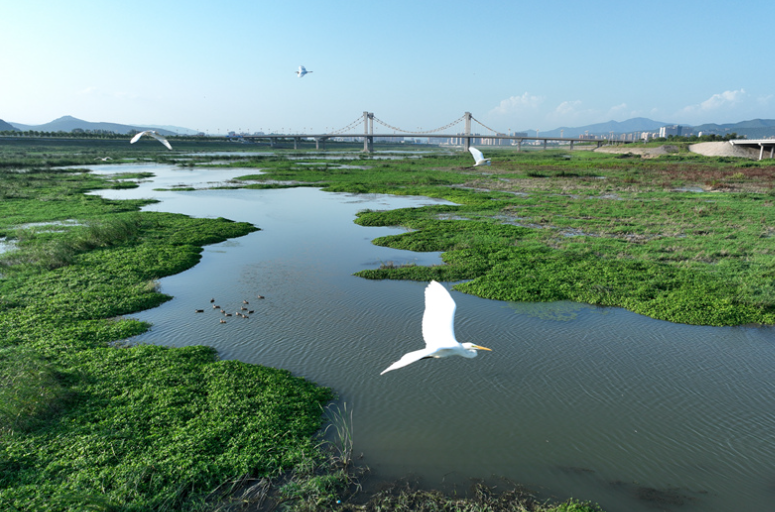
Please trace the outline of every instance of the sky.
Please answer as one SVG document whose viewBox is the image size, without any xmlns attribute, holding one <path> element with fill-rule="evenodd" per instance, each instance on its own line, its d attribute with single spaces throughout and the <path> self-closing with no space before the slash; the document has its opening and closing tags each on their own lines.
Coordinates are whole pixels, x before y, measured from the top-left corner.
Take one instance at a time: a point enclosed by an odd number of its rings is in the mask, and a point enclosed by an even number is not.
<svg viewBox="0 0 775 512">
<path fill-rule="evenodd" d="M 654 0 L 650 2 L 509 1 L 361 0 L 260 0 L 202 1 L 27 0 L 1 2 L 0 33 L 4 41 L 0 59 L 0 119 L 31 125 L 44 124 L 67 114 L 86 121 L 141 125 L 173 125 L 213 134 L 230 131 L 302 133 L 321 133 L 341 129 L 362 117 L 364 111 L 375 113 L 375 133 L 435 130 L 470 112 L 476 121 L 499 132 L 555 129 L 642 117 L 671 124 L 733 123 L 756 118 L 775 119 L 775 70 L 767 58 L 772 42 L 773 9 L 770 0 Z M 301 64 L 313 72 L 300 79 L 295 72 Z M 462 123 L 442 133 L 462 131 Z"/>
</svg>

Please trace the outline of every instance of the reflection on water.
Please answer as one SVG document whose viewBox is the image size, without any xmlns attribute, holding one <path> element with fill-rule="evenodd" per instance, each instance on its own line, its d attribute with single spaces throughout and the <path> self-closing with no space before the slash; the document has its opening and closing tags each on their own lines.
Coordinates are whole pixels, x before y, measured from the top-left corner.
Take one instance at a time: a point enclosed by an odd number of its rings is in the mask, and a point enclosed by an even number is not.
<svg viewBox="0 0 775 512">
<path fill-rule="evenodd" d="M 202 261 L 189 271 L 161 280 L 162 291 L 176 297 L 171 302 L 134 316 L 154 323 L 152 330 L 133 341 L 177 346 L 203 344 L 216 347 L 222 357 L 281 367 L 335 389 L 354 411 L 355 453 L 362 452 L 376 479 L 417 475 L 429 486 L 466 482 L 469 477 L 503 476 L 531 487 L 543 497 L 573 497 L 596 501 L 608 511 L 688 510 L 693 511 L 768 510 L 775 500 L 775 334 L 772 328 L 720 328 L 689 326 L 654 320 L 620 309 L 569 303 L 541 304 L 503 303 L 452 292 L 457 303 L 456 336 L 494 349 L 474 359 L 426 360 L 380 377 L 379 373 L 404 353 L 420 348 L 424 283 L 363 280 L 351 273 L 389 261 L 425 265 L 439 263 L 439 255 L 380 248 L 369 243 L 373 238 L 401 231 L 396 228 L 363 228 L 352 223 L 357 210 L 405 207 L 433 203 L 432 199 L 324 193 L 310 188 L 275 190 L 205 190 L 193 192 L 158 192 L 159 183 L 143 183 L 140 189 L 104 191 L 110 198 L 154 196 L 162 201 L 146 208 L 206 217 L 223 217 L 256 224 L 262 231 L 205 248 Z M 217 169 L 190 171 L 155 165 L 160 180 L 224 181 L 253 170 Z M 232 317 L 220 325 L 221 315 L 209 307 L 211 296 L 228 312 L 237 312 L 245 299 L 254 313 L 247 319 Z M 117 166 L 99 166 L 100 171 L 118 170 Z"/>
</svg>

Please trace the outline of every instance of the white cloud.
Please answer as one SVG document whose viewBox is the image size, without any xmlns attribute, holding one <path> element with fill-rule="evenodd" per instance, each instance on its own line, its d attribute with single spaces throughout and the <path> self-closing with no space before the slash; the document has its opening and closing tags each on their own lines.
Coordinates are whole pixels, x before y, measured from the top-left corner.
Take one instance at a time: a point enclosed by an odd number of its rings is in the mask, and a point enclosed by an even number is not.
<svg viewBox="0 0 775 512">
<path fill-rule="evenodd" d="M 559 116 L 575 116 L 579 114 L 577 108 L 583 103 L 579 100 L 575 100 L 573 101 L 565 101 L 561 103 L 555 108 L 554 113 Z"/>
<path fill-rule="evenodd" d="M 623 103 L 609 108 L 607 115 L 610 119 L 615 119 L 620 117 L 624 118 L 628 118 L 637 117 L 636 112 L 632 111 L 628 113 L 628 107 L 626 103 Z"/>
<path fill-rule="evenodd" d="M 732 91 L 726 91 L 712 95 L 710 98 L 698 104 L 685 107 L 679 111 L 678 116 L 700 116 L 711 113 L 727 110 L 738 105 L 747 99 L 747 94 L 744 89 Z"/>
<path fill-rule="evenodd" d="M 513 96 L 506 99 L 502 100 L 498 106 L 490 110 L 489 114 L 493 114 L 506 115 L 510 114 L 523 113 L 528 110 L 536 110 L 543 102 L 545 98 L 540 96 L 536 96 L 530 95 L 527 91 L 520 96 Z"/>
</svg>

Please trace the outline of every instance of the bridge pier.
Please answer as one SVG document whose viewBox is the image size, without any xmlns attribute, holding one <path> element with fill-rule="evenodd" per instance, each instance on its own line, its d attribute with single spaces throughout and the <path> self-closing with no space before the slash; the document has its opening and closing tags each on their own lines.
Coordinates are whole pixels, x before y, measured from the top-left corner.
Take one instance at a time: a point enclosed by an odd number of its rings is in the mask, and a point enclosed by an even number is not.
<svg viewBox="0 0 775 512">
<path fill-rule="evenodd" d="M 763 158 L 764 151 L 765 147 L 765 145 L 760 143 L 759 145 L 760 147 L 760 151 L 758 160 L 762 160 Z M 773 146 L 770 146 L 770 154 L 769 158 L 772 159 L 775 155 L 775 145 L 771 145 Z"/>
<path fill-rule="evenodd" d="M 373 120 L 374 114 L 366 111 L 363 112 L 364 124 L 364 147 L 363 152 L 373 153 Z"/>
<path fill-rule="evenodd" d="M 471 120 L 472 116 L 470 112 L 465 112 L 464 116 L 465 120 L 465 128 L 464 147 L 464 151 L 468 152 L 471 145 Z"/>
<path fill-rule="evenodd" d="M 545 138 L 543 142 L 543 149 L 546 150 L 547 148 L 547 144 L 548 140 Z"/>
<path fill-rule="evenodd" d="M 293 138 L 294 142 L 294 150 L 295 150 L 299 149 L 300 137 L 295 137 Z"/>
<path fill-rule="evenodd" d="M 326 138 L 315 138 L 316 148 L 316 150 L 324 149 L 325 149 L 325 144 Z"/>
<path fill-rule="evenodd" d="M 521 150 L 522 142 L 523 139 L 518 139 L 517 142 L 518 142 L 517 146 L 518 148 L 518 152 L 522 151 Z"/>
<path fill-rule="evenodd" d="M 574 143 L 575 142 L 571 140 L 570 143 L 570 151 L 574 150 L 573 149 Z"/>
</svg>

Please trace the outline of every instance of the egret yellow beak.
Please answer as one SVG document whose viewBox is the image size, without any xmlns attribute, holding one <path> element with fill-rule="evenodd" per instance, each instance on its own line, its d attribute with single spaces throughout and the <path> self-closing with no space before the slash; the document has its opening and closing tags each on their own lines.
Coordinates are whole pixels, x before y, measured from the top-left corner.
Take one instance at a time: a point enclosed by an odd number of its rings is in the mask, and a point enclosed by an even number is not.
<svg viewBox="0 0 775 512">
<path fill-rule="evenodd" d="M 473 348 L 480 350 L 492 351 L 493 350 L 482 346 L 474 345 L 473 344 Z"/>
</svg>

